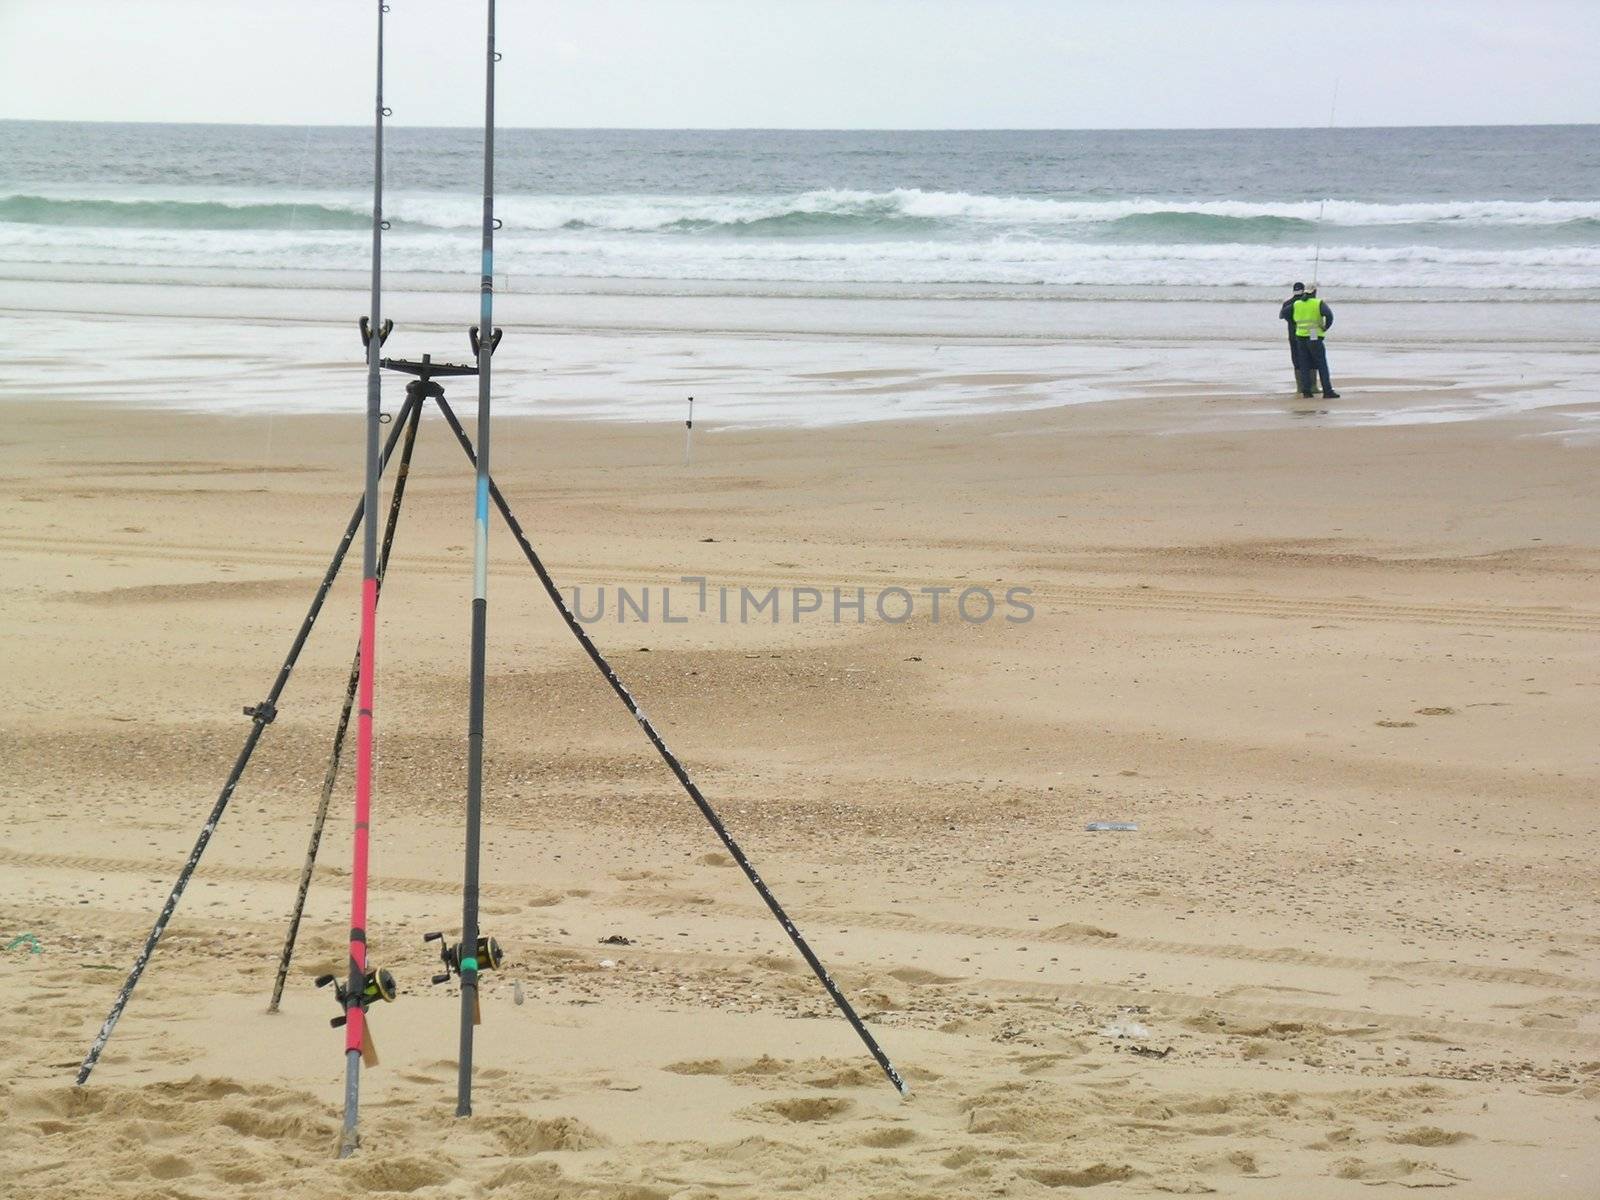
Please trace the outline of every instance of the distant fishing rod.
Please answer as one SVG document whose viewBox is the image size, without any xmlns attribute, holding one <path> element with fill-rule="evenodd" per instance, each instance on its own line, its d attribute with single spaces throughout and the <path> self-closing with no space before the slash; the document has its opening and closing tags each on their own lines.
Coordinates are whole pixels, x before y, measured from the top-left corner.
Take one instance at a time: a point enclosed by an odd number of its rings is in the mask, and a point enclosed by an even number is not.
<svg viewBox="0 0 1600 1200">
<path fill-rule="evenodd" d="M 693 410 L 694 396 L 689 396 L 688 401 L 688 415 L 685 423 L 686 429 L 686 435 L 684 455 L 684 465 L 688 466 L 691 460 L 692 450 Z"/>
<path fill-rule="evenodd" d="M 1315 244 L 1314 263 L 1312 275 L 1312 289 L 1316 290 L 1320 265 L 1320 254 L 1322 235 L 1322 228 L 1326 202 L 1325 196 L 1319 200 L 1319 210 L 1315 230 Z M 1331 135 L 1334 125 L 1339 86 L 1339 79 L 1336 77 L 1332 92 L 1328 130 Z M 1326 178 L 1324 175 L 1324 186 L 1321 190 L 1326 191 Z"/>
</svg>

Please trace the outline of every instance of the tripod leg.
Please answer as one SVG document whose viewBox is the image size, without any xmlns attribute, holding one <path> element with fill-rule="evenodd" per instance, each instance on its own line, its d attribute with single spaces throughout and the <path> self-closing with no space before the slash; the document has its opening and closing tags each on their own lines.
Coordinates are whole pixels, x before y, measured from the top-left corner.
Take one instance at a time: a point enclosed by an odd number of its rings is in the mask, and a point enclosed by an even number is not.
<svg viewBox="0 0 1600 1200">
<path fill-rule="evenodd" d="M 277 702 L 289 678 L 363 518 L 365 507 L 364 498 L 356 507 L 266 700 L 244 711 L 253 718 L 250 732 L 146 941 L 77 1073 L 76 1085 L 86 1084 L 132 993 L 149 962 L 219 822 L 267 724 L 275 718 Z M 409 397 L 401 409 L 383 451 L 379 464 L 386 463 L 417 403 Z"/>
<path fill-rule="evenodd" d="M 682 764 L 668 746 L 563 600 L 557 587 L 492 478 L 489 482 L 491 498 L 568 628 L 623 703 L 784 930 L 823 987 L 893 1085 L 904 1097 L 910 1094 L 906 1083 L 755 869 Z M 471 442 L 448 402 L 440 395 L 435 400 L 470 461 L 477 465 Z"/>
<path fill-rule="evenodd" d="M 360 676 L 360 650 L 358 646 L 352 665 L 317 808 L 295 900 L 268 1008 L 270 1014 L 278 1011 L 293 953 L 337 776 Z M 380 595 L 398 522 L 421 412 L 420 403 L 413 410 L 407 422 L 378 562 L 377 579 Z"/>
</svg>

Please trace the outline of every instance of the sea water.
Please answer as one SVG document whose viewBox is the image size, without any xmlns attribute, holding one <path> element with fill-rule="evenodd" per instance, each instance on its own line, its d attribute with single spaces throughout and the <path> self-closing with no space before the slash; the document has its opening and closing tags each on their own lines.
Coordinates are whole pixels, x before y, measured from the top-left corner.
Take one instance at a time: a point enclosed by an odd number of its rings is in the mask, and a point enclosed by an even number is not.
<svg viewBox="0 0 1600 1200">
<path fill-rule="evenodd" d="M 499 133 L 497 262 L 508 290 L 556 288 L 625 294 L 689 288 L 735 295 L 1077 296 L 1258 295 L 1316 275 L 1329 290 L 1489 299 L 1556 298 L 1600 287 L 1600 126 L 1193 131 L 917 132 L 503 130 Z M 371 131 L 359 128 L 0 122 L 0 278 L 240 282 L 360 287 L 369 253 Z M 389 129 L 386 263 L 395 289 L 476 287 L 482 142 L 475 129 Z"/>
<path fill-rule="evenodd" d="M 1278 422 L 1417 424 L 1545 412 L 1547 428 L 1564 436 L 1599 432 L 1600 357 L 1574 336 L 1569 305 L 1600 300 L 1600 127 L 1141 132 L 500 131 L 496 319 L 509 333 L 496 358 L 497 413 L 680 422 L 694 394 L 698 430 L 952 416 L 1166 396 L 1201 397 L 1206 428 Z M 361 347 L 352 330 L 368 301 L 370 129 L 0 122 L 0 398 L 133 404 L 211 411 L 360 411 Z M 389 353 L 464 357 L 478 302 L 481 140 L 475 129 L 390 129 L 384 311 L 398 323 Z M 1345 399 L 1326 415 L 1300 411 L 1277 310 L 1290 281 L 1317 278 L 1337 311 L 1332 368 Z M 1189 402 L 1160 408 L 1176 431 L 1202 420 Z"/>
</svg>

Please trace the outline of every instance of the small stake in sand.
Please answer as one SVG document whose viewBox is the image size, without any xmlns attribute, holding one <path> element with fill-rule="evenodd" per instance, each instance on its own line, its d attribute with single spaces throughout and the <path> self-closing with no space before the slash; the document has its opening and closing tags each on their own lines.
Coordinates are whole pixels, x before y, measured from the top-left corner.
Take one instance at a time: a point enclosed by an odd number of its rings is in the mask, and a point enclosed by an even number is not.
<svg viewBox="0 0 1600 1200">
<path fill-rule="evenodd" d="M 690 465 L 692 450 L 693 411 L 694 397 L 690 396 L 688 400 L 688 416 L 685 423 L 686 427 L 686 435 L 684 455 L 684 466 Z"/>
</svg>

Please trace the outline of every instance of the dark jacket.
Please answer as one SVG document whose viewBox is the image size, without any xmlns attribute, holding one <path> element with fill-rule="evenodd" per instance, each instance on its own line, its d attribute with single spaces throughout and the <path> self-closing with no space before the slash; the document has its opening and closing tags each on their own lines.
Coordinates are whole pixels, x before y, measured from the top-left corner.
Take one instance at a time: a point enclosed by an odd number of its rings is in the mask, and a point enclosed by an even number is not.
<svg viewBox="0 0 1600 1200">
<path fill-rule="evenodd" d="M 1295 325 L 1293 315 L 1293 306 L 1300 294 L 1295 294 L 1284 302 L 1280 309 L 1280 319 L 1288 324 L 1288 335 L 1292 340 L 1295 335 Z"/>
</svg>

